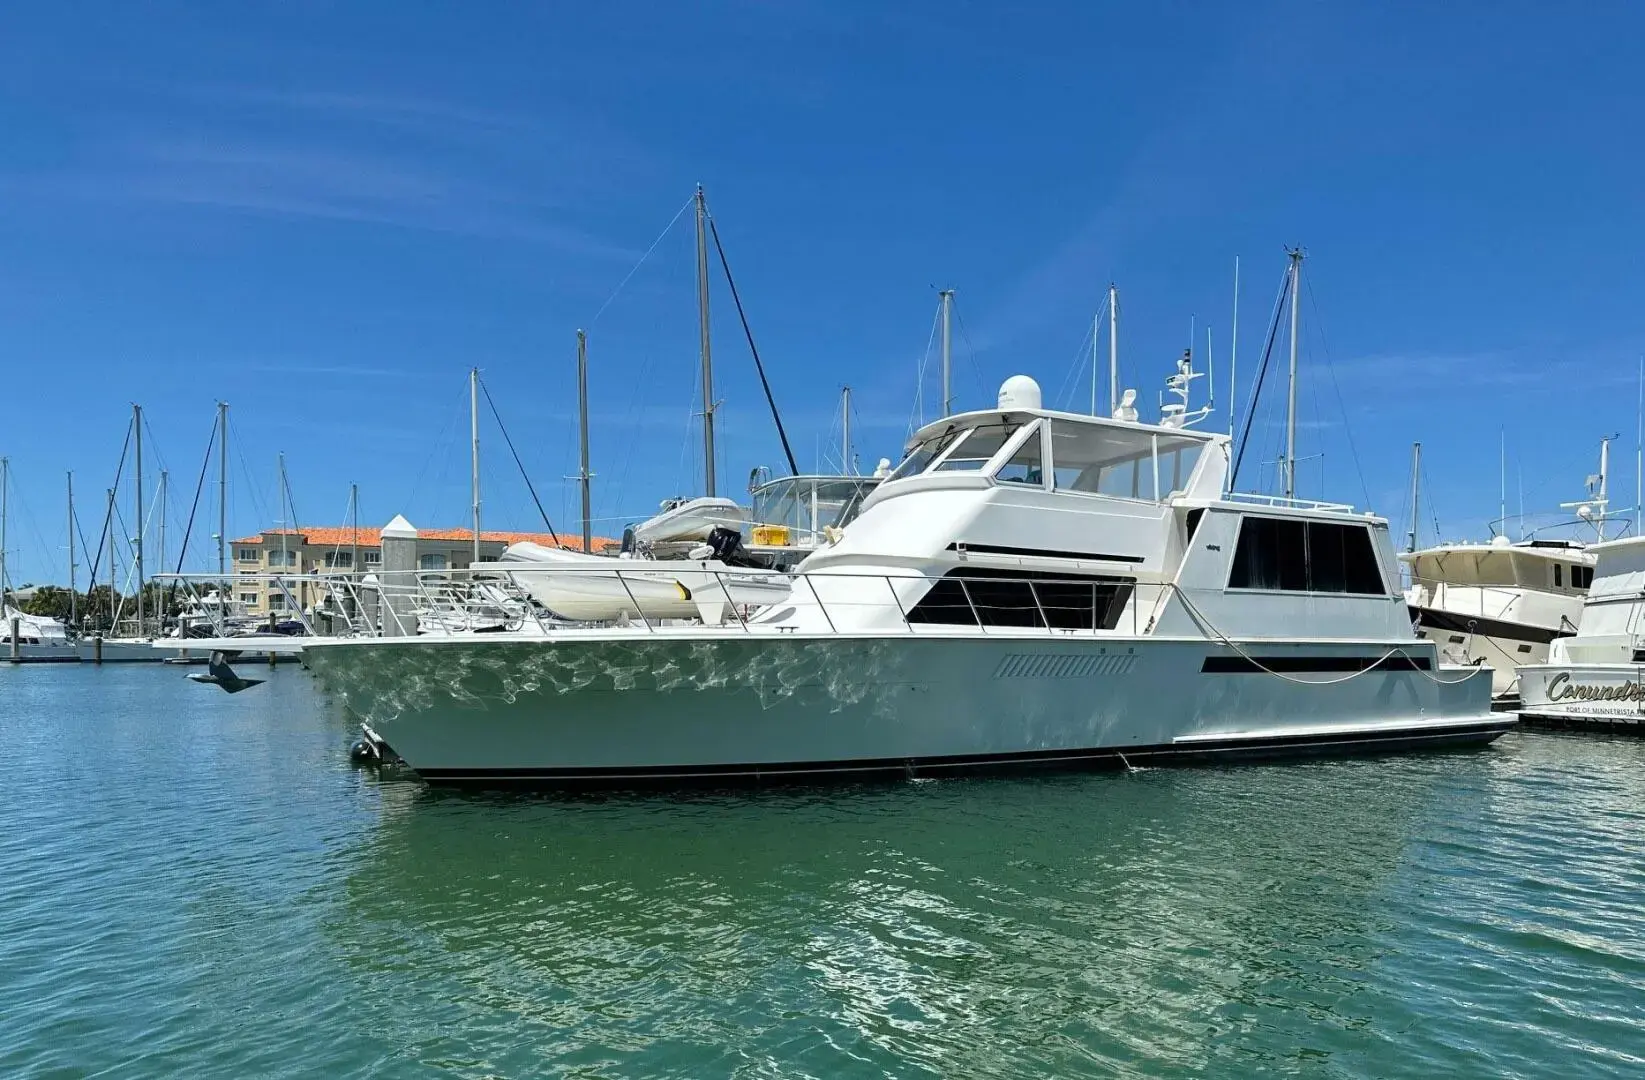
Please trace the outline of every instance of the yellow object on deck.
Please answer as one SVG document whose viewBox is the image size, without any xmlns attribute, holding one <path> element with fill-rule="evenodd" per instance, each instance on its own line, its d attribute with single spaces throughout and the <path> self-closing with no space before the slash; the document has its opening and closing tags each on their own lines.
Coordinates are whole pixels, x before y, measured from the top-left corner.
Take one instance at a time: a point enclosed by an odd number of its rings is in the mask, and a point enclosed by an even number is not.
<svg viewBox="0 0 1645 1080">
<path fill-rule="evenodd" d="M 757 525 L 752 529 L 753 543 L 758 546 L 788 546 L 790 541 L 788 527 L 781 525 Z"/>
</svg>

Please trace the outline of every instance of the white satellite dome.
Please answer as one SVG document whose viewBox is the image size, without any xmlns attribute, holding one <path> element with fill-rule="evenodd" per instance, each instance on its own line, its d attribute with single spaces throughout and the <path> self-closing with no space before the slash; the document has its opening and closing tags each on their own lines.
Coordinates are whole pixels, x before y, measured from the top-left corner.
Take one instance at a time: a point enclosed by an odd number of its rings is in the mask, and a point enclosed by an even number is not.
<svg viewBox="0 0 1645 1080">
<path fill-rule="evenodd" d="M 998 394 L 998 406 L 1003 409 L 1042 409 L 1042 396 L 1039 384 L 1031 377 L 1024 375 L 1014 375 L 1003 381 Z"/>
</svg>

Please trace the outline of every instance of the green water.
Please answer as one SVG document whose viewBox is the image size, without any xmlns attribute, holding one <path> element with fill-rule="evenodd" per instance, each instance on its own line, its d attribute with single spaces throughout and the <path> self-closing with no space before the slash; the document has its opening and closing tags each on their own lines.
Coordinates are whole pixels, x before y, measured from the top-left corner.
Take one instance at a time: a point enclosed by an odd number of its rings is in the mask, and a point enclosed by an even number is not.
<svg viewBox="0 0 1645 1080">
<path fill-rule="evenodd" d="M 348 767 L 349 726 L 294 668 L 235 698 L 185 682 L 174 668 L 0 668 L 0 1076 L 920 1077 L 1063 1076 L 1645 1076 L 1645 742 L 1514 734 L 1486 752 L 1266 767 L 602 799 L 452 796 Z"/>
</svg>

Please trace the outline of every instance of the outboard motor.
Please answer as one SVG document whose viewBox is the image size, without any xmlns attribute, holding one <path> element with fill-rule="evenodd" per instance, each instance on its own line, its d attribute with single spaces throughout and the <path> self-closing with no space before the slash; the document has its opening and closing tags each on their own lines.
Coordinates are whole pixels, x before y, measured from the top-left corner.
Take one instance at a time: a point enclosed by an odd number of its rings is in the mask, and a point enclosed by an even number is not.
<svg viewBox="0 0 1645 1080">
<path fill-rule="evenodd" d="M 770 569 L 773 565 L 772 560 L 748 551 L 744 548 L 741 534 L 736 530 L 719 525 L 711 530 L 706 539 L 706 544 L 711 550 L 714 558 L 729 566 L 756 569 Z"/>
</svg>

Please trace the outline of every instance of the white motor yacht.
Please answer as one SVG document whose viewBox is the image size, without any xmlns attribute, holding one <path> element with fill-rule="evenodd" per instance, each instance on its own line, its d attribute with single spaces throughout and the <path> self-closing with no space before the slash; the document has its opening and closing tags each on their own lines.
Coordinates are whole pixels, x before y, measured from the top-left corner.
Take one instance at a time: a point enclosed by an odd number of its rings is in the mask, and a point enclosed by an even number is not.
<svg viewBox="0 0 1645 1080">
<path fill-rule="evenodd" d="M 429 635 L 312 642 L 304 658 L 322 684 L 365 721 L 367 738 L 433 783 L 618 784 L 787 777 L 937 775 L 989 766 L 1109 766 L 1485 744 L 1516 722 L 1490 709 L 1490 672 L 1443 662 L 1434 642 L 1413 636 L 1385 520 L 1340 505 L 1225 493 L 1230 439 L 1185 428 L 1180 411 L 1155 424 L 1045 410 L 1033 379 L 1008 379 L 996 408 L 947 417 L 915 433 L 902 464 L 868 496 L 851 527 L 801 562 L 785 600 L 721 625 L 642 625 L 564 629 L 545 635 Z"/>
<path fill-rule="evenodd" d="M 1448 662 L 1481 665 L 1493 671 L 1493 695 L 1500 704 L 1510 704 L 1520 696 L 1516 668 L 1522 665 L 1547 662 L 1552 642 L 1577 632 L 1584 599 L 1594 573 L 1595 556 L 1579 542 L 1562 540 L 1530 540 L 1514 543 L 1500 535 L 1491 542 L 1445 544 L 1399 556 L 1412 573 L 1406 596 L 1418 637 L 1434 640 Z"/>
<path fill-rule="evenodd" d="M 1419 636 L 1436 640 L 1448 661 L 1486 666 L 1493 671 L 1493 693 L 1499 707 L 1512 707 L 1519 701 L 1517 667 L 1547 662 L 1553 641 L 1577 633 L 1585 596 L 1594 576 L 1595 556 L 1577 539 L 1523 539 L 1517 543 L 1500 534 L 1487 543 L 1451 543 L 1400 555 L 1412 575 L 1406 598 Z M 1601 441 L 1598 473 L 1588 477 L 1585 498 L 1561 506 L 1576 512 L 1576 520 L 1561 527 L 1593 528 L 1597 541 L 1604 541 L 1608 515 L 1609 438 Z M 1413 519 L 1415 515 L 1416 467 L 1413 463 Z"/>
<path fill-rule="evenodd" d="M 54 618 L 26 614 L 7 602 L 0 609 L 0 660 L 14 659 L 21 662 L 74 662 L 79 660 L 79 655 L 62 622 Z"/>
<path fill-rule="evenodd" d="M 1528 722 L 1556 725 L 1645 731 L 1645 537 L 1631 537 L 1591 545 L 1587 550 L 1597 557 L 1593 580 L 1585 601 L 1578 634 L 1555 640 L 1546 663 L 1520 666 L 1521 716 Z"/>
</svg>

